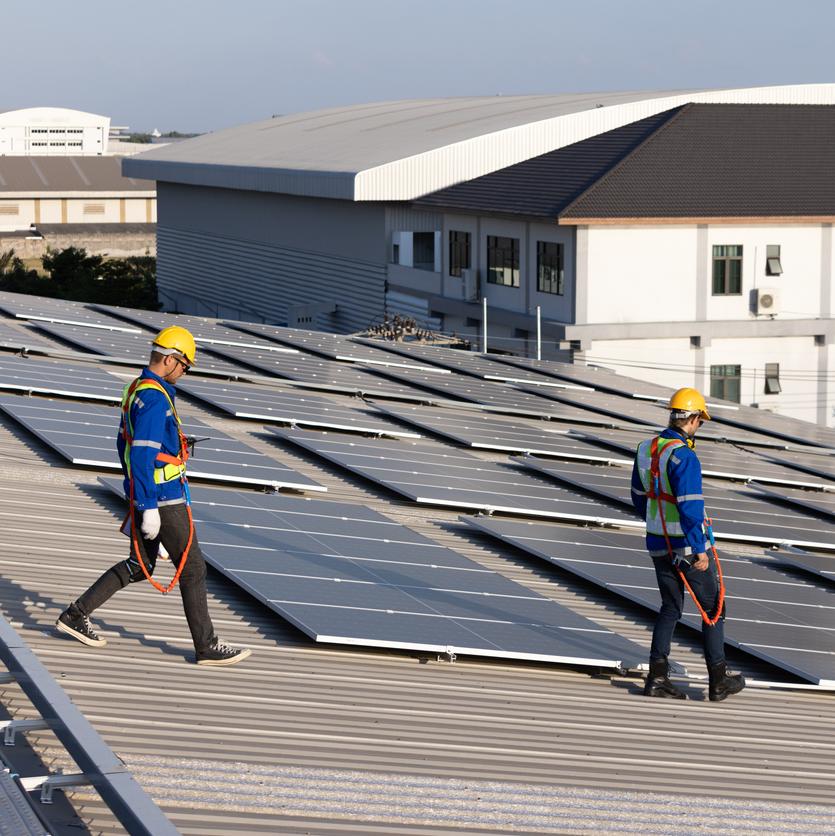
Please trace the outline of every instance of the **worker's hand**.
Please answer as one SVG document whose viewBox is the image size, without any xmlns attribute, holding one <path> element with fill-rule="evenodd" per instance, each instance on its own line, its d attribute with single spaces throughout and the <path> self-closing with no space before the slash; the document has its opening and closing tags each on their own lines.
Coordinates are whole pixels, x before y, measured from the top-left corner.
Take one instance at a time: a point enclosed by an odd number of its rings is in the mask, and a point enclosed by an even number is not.
<svg viewBox="0 0 835 836">
<path fill-rule="evenodd" d="M 150 509 L 144 511 L 142 515 L 141 528 L 141 532 L 144 538 L 148 540 L 155 540 L 159 535 L 161 524 L 160 514 L 158 509 Z"/>
<path fill-rule="evenodd" d="M 696 555 L 696 561 L 692 564 L 692 568 L 694 568 L 699 571 L 706 571 L 709 565 L 708 557 L 706 553 L 700 553 Z"/>
</svg>

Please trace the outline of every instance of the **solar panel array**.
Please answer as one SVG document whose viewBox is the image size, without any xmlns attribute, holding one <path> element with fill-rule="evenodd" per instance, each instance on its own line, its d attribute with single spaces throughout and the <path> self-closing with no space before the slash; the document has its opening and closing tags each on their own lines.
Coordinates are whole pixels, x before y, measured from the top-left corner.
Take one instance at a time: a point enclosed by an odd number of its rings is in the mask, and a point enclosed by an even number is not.
<svg viewBox="0 0 835 836">
<path fill-rule="evenodd" d="M 272 428 L 272 432 L 284 441 L 297 445 L 341 467 L 395 491 L 417 503 L 559 519 L 637 526 L 641 524 L 629 514 L 605 503 L 589 499 L 569 489 L 553 485 L 528 475 L 512 465 L 487 462 L 464 452 L 455 451 L 431 442 L 410 442 L 381 439 L 346 440 L 344 436 Z"/>
<path fill-rule="evenodd" d="M 641 383 L 601 369 L 401 344 L 380 344 L 313 332 L 140 311 L 32 299 L 27 301 L 44 332 L 107 358 L 122 354 L 125 362 L 145 363 L 149 333 L 174 322 L 189 328 L 199 338 L 201 368 L 250 382 L 183 379 L 181 392 L 236 419 L 290 424 L 292 429 L 265 428 L 280 446 L 291 445 L 421 505 L 544 519 L 541 538 L 596 544 L 599 566 L 588 578 L 646 606 L 657 607 L 657 592 L 640 536 L 644 523 L 635 517 L 630 500 L 631 458 L 638 442 L 665 422 L 666 388 Z M 618 667 L 642 659 L 646 651 L 540 596 L 362 507 L 335 503 L 205 489 L 197 488 L 201 541 L 214 566 L 317 640 Z M 698 451 L 706 476 L 704 489 L 718 539 L 777 546 L 785 569 L 731 557 L 729 641 L 815 683 L 830 683 L 831 607 L 810 578 L 827 585 L 835 578 L 834 471 L 828 430 L 718 403 L 714 420 L 702 426 Z M 0 398 L 0 408 L 74 463 L 116 469 L 114 436 L 119 414 L 113 408 L 15 396 Z M 270 457 L 194 418 L 186 427 L 200 438 L 189 471 L 191 477 L 308 491 L 325 490 L 312 479 Z M 92 367 L 10 357 L 0 361 L 0 389 L 118 403 L 124 380 Z M 635 555 L 609 566 L 599 555 L 614 547 L 598 537 L 628 537 Z M 507 529 L 521 522 L 479 518 L 472 523 L 508 543 Z M 137 328 L 137 334 L 101 331 L 110 322 Z M 386 403 L 345 401 L 344 394 L 374 396 Z M 405 440 L 423 431 L 450 443 Z M 333 398 L 307 393 L 298 387 L 326 390 Z M 265 385 L 266 378 L 287 381 L 284 387 Z M 564 554 L 548 557 L 561 566 Z"/>
<path fill-rule="evenodd" d="M 642 648 L 582 616 L 365 507 L 353 504 L 197 488 L 192 491 L 192 510 L 207 562 L 316 641 L 456 654 L 468 654 L 613 668 L 637 666 L 645 655 Z M 103 482 L 121 496 L 121 485 L 108 479 Z"/>
<path fill-rule="evenodd" d="M 81 325 L 96 328 L 137 332 L 141 329 L 127 324 L 104 313 L 93 310 L 81 303 L 57 299 L 0 291 L 0 310 L 8 315 L 19 319 L 36 320 Z"/>
<path fill-rule="evenodd" d="M 139 366 L 146 365 L 150 355 L 152 334 L 148 333 L 130 333 L 56 323 L 40 323 L 38 329 L 51 336 L 69 343 L 77 349 L 94 354 L 104 356 L 114 362 Z M 239 365 L 217 358 L 206 352 L 201 352 L 197 358 L 197 364 L 190 369 L 189 374 L 218 376 L 235 378 L 252 376 L 252 372 Z"/>
<path fill-rule="evenodd" d="M 122 389 L 125 382 L 119 378 L 98 368 L 60 363 L 48 360 L 10 356 L 0 358 L 0 390 L 5 390 L 56 395 L 111 402 L 120 402 Z"/>
<path fill-rule="evenodd" d="M 115 443 L 121 413 L 117 409 L 87 404 L 70 404 L 40 398 L 0 397 L 0 410 L 14 418 L 36 436 L 58 452 L 72 464 L 120 470 Z M 326 488 L 268 456 L 261 453 L 198 419 L 190 418 L 183 423 L 183 432 L 198 440 L 194 447 L 194 453 L 188 464 L 188 473 L 191 478 L 269 487 L 324 492 Z"/>
<path fill-rule="evenodd" d="M 392 436 L 419 437 L 419 433 L 405 429 L 375 413 L 379 411 L 350 406 L 340 401 L 330 400 L 300 391 L 286 391 L 270 387 L 187 381 L 178 384 L 178 389 L 187 395 L 218 408 L 235 417 L 289 424 L 294 426 L 332 429 L 353 432 Z"/>
<path fill-rule="evenodd" d="M 801 582 L 772 565 L 765 565 L 744 557 L 726 557 L 722 560 L 727 589 L 726 642 L 796 674 L 815 684 L 827 687 L 835 687 L 835 600 L 829 592 Z M 641 538 L 627 533 L 576 528 L 572 529 L 536 523 L 469 517 L 467 524 L 630 600 L 656 611 L 661 608 L 653 564 L 647 559 Z M 683 620 L 689 626 L 701 630 L 701 619 L 691 601 L 687 599 Z"/>
<path fill-rule="evenodd" d="M 732 487 L 712 479 L 705 479 L 703 485 L 706 509 L 712 520 L 716 538 L 769 545 L 789 544 L 801 547 L 835 550 L 835 532 L 831 525 L 813 517 L 790 511 L 764 500 L 760 493 L 744 486 Z M 579 490 L 598 496 L 631 509 L 631 468 L 614 465 L 596 465 L 579 462 L 554 462 L 532 456 L 517 460 L 532 470 L 550 477 Z"/>
<path fill-rule="evenodd" d="M 52 341 L 22 326 L 16 327 L 6 322 L 0 321 L 0 348 L 15 351 L 36 351 L 42 353 L 56 346 Z"/>
</svg>

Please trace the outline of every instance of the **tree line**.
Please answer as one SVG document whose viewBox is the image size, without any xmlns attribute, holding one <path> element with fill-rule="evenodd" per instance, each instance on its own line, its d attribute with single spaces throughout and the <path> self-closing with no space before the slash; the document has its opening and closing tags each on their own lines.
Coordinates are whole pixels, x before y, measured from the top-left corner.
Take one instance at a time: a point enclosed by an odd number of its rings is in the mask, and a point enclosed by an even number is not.
<svg viewBox="0 0 835 836">
<path fill-rule="evenodd" d="M 157 297 L 156 272 L 156 259 L 151 256 L 106 259 L 102 256 L 88 254 L 84 248 L 71 247 L 60 250 L 49 250 L 42 258 L 42 271 L 28 268 L 13 250 L 0 251 L 0 290 L 82 302 L 116 305 L 157 311 L 160 307 Z"/>
</svg>

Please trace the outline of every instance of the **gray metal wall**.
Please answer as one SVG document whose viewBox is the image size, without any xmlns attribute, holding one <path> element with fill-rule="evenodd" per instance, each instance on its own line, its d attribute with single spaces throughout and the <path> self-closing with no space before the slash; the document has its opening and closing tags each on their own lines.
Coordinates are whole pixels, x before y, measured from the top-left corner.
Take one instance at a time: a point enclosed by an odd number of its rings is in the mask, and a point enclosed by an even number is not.
<svg viewBox="0 0 835 836">
<path fill-rule="evenodd" d="M 158 183 L 158 283 L 164 307 L 205 316 L 218 316 L 260 321 L 287 322 L 289 306 L 334 301 L 339 308 L 334 316 L 321 316 L 313 326 L 340 332 L 358 331 L 382 316 L 386 270 L 385 215 L 381 205 Z"/>
</svg>

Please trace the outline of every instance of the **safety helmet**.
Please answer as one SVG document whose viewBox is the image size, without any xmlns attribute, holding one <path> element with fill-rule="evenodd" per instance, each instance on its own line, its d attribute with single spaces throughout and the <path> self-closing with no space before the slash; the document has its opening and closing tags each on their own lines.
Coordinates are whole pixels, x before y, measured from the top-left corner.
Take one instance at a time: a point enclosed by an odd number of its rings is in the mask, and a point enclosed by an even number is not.
<svg viewBox="0 0 835 836">
<path fill-rule="evenodd" d="M 185 358 L 190 366 L 195 364 L 196 347 L 194 337 L 187 329 L 177 325 L 167 327 L 160 331 L 154 339 L 152 345 L 152 349 L 162 354 L 179 354 Z"/>
<path fill-rule="evenodd" d="M 680 414 L 673 416 L 683 418 L 689 415 L 699 413 L 704 420 L 711 420 L 707 410 L 705 399 L 699 391 L 693 388 L 686 387 L 678 390 L 671 396 L 668 407 L 671 412 Z"/>
</svg>

